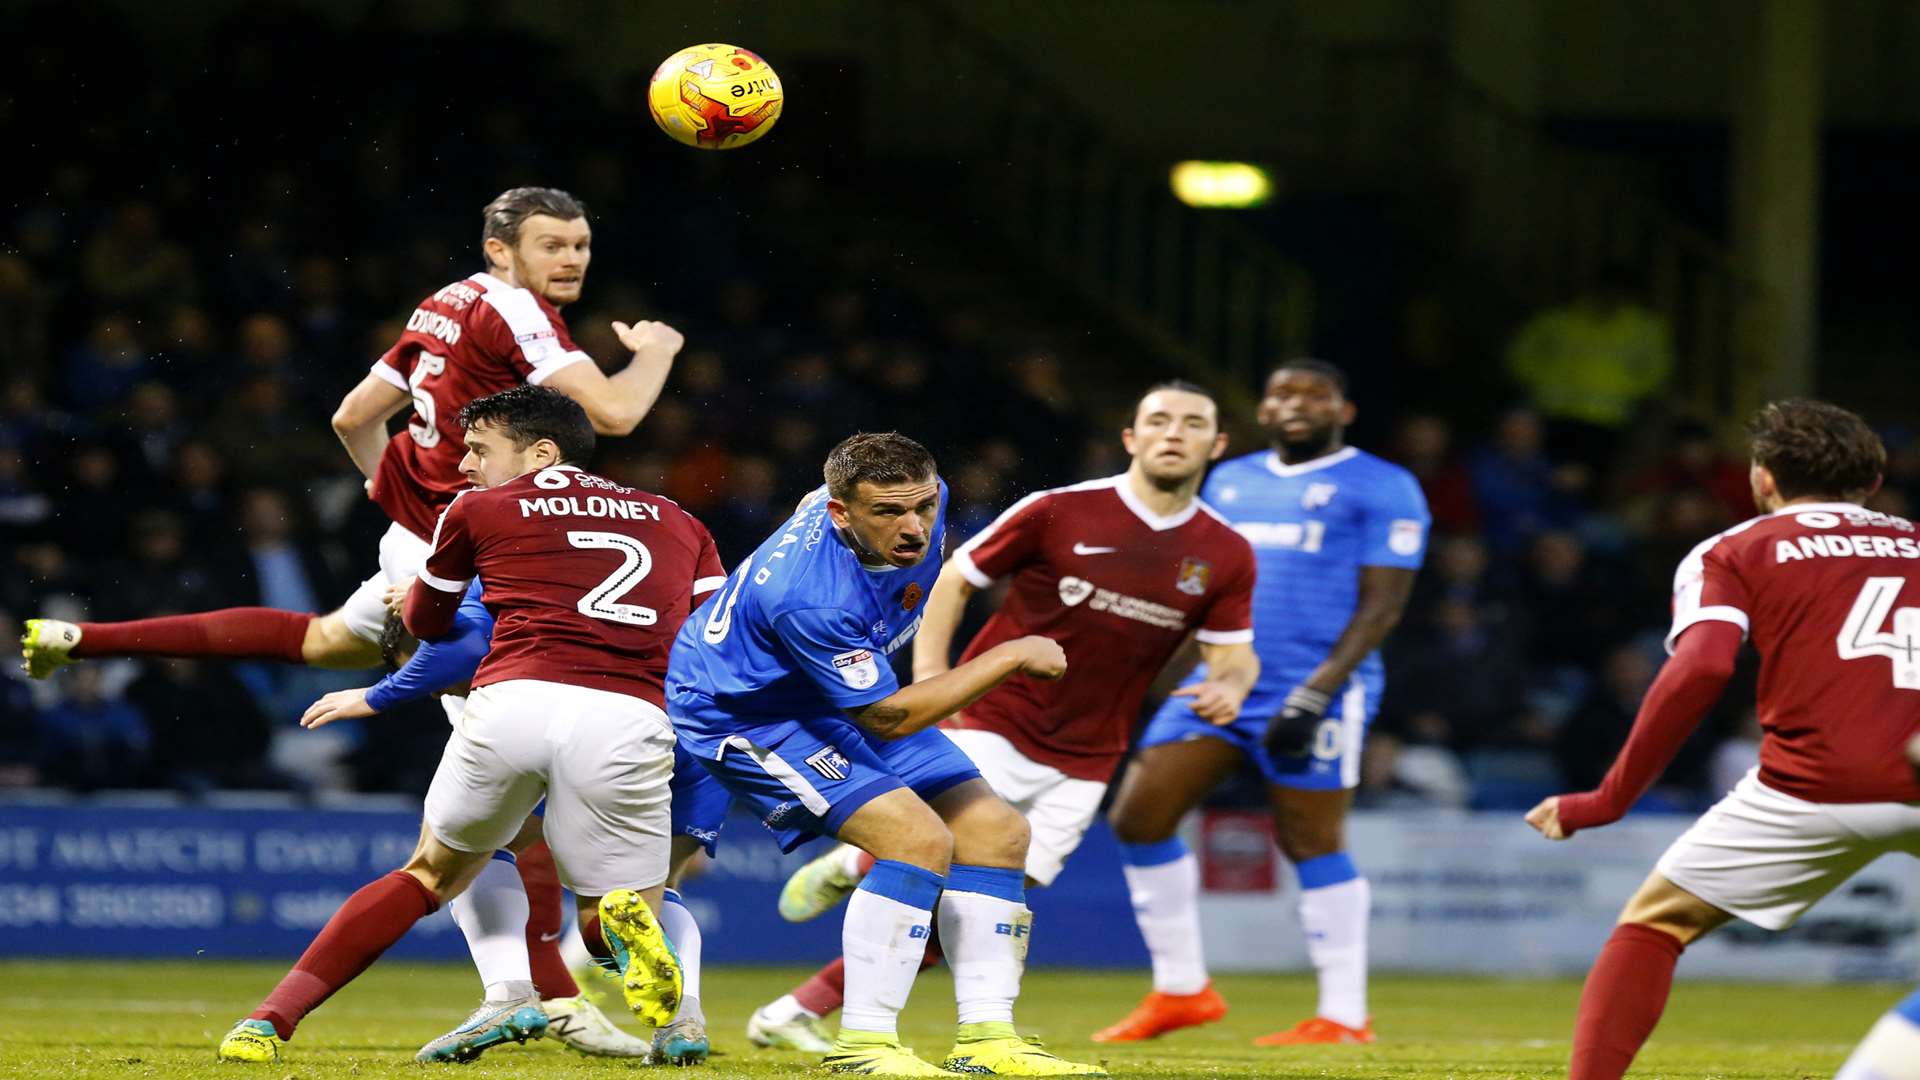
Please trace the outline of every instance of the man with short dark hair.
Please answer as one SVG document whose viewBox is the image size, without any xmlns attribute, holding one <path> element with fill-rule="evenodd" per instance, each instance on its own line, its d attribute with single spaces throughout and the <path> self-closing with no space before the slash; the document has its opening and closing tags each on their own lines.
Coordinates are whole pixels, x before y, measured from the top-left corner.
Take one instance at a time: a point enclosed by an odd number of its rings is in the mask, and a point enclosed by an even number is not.
<svg viewBox="0 0 1920 1080">
<path fill-rule="evenodd" d="M 1372 1042 L 1366 995 L 1369 887 L 1345 849 L 1344 821 L 1359 779 L 1362 739 L 1378 705 L 1385 677 L 1377 649 L 1399 619 L 1425 550 L 1428 513 L 1417 482 L 1407 471 L 1343 442 L 1355 414 L 1342 370 L 1326 361 L 1302 358 L 1282 363 L 1267 379 L 1257 415 L 1271 449 L 1224 462 L 1209 475 L 1200 495 L 1251 544 L 1259 570 L 1252 607 L 1259 680 L 1232 722 L 1218 723 L 1198 708 L 1198 699 L 1172 698 L 1150 719 L 1109 811 L 1136 916 L 1152 960 L 1153 991 L 1126 1018 L 1092 1036 L 1100 1042 L 1133 1042 L 1219 1019 L 1228 1008 L 1208 978 L 1201 939 L 1198 862 L 1177 833 L 1180 822 L 1215 787 L 1251 763 L 1266 780 L 1277 842 L 1301 882 L 1298 911 L 1320 988 L 1317 1015 L 1255 1041 L 1261 1045 Z M 1205 666 L 1187 680 L 1190 687 L 1212 677 Z"/>
<path fill-rule="evenodd" d="M 1761 515 L 1702 541 L 1681 563 L 1675 575 L 1670 658 L 1646 694 L 1628 741 L 1596 791 L 1548 797 L 1526 815 L 1528 823 L 1554 841 L 1618 820 L 1653 784 L 1727 685 L 1744 640 L 1760 654 L 1757 713 L 1764 733 L 1759 765 L 1669 848 L 1625 908 L 1585 982 L 1574 1033 L 1570 1080 L 1618 1080 L 1653 1030 L 1665 1006 L 1679 954 L 1692 942 L 1736 917 L 1768 930 L 1782 930 L 1865 865 L 1891 850 L 1920 855 L 1920 783 L 1903 752 L 1920 729 L 1920 537 L 1914 523 L 1860 506 L 1879 486 L 1887 457 L 1879 439 L 1859 416 L 1825 402 L 1790 400 L 1767 404 L 1752 420 L 1751 488 Z"/>
<path fill-rule="evenodd" d="M 920 606 L 939 571 L 947 490 L 927 449 L 901 434 L 857 434 L 833 448 L 824 467 L 825 481 L 683 627 L 672 652 L 667 683 L 669 706 L 681 744 L 792 850 L 815 835 L 831 835 L 867 851 L 878 860 L 850 901 L 842 933 L 847 969 L 844 1028 L 824 1063 L 829 1069 L 881 1076 L 947 1076 L 900 1044 L 896 1026 L 936 920 L 955 978 L 960 1028 L 947 1068 L 1006 1075 L 1105 1075 L 1096 1068 L 1064 1061 L 1019 1038 L 1012 1021 L 1031 924 L 1021 879 L 1029 835 L 1025 820 L 989 789 L 969 759 L 934 725 L 1017 674 L 1057 680 L 1067 667 L 1060 645 L 1042 636 L 1012 639 L 937 677 L 901 687 L 885 658 L 910 642 L 921 622 Z"/>
<path fill-rule="evenodd" d="M 1024 867 L 1028 888 L 1051 885 L 1094 818 L 1126 749 L 1151 682 L 1192 636 L 1210 675 L 1180 692 L 1212 724 L 1232 723 L 1258 675 L 1250 610 L 1256 570 L 1250 545 L 1196 496 L 1207 468 L 1227 447 L 1213 396 L 1195 384 L 1177 380 L 1155 385 L 1139 399 L 1132 423 L 1120 436 L 1132 459 L 1126 473 L 1026 495 L 954 552 L 926 600 L 923 629 L 914 642 L 914 678 L 931 680 L 952 668 L 952 644 L 970 596 L 1000 580 L 1011 581 L 1005 600 L 960 656 L 962 663 L 1020 635 L 1041 634 L 1057 640 L 1077 666 L 1057 682 L 1016 677 L 940 724 L 998 793 L 1025 816 L 1033 833 Z M 812 1048 L 822 1041 L 821 1018 L 841 1006 L 845 960 L 836 960 L 794 991 L 758 1010 L 748 1021 L 748 1038 L 757 1044 Z M 797 871 L 780 894 L 780 914 L 795 921 L 816 917 L 847 897 L 873 860 L 844 844 Z"/>
<path fill-rule="evenodd" d="M 335 914 L 294 969 L 250 1017 L 236 1024 L 219 1048 L 223 1061 L 272 1062 L 303 1016 L 357 975 L 422 917 L 456 896 L 521 832 L 534 806 L 546 800 L 546 833 L 561 879 L 579 899 L 581 935 L 592 953 L 619 961 L 629 1006 L 644 1019 L 664 1026 L 677 1008 L 682 977 L 655 919 L 668 869 L 668 796 L 673 757 L 673 730 L 662 709 L 668 647 L 698 598 L 725 581 L 711 538 L 697 520 L 670 501 L 585 472 L 578 466 L 593 450 L 594 434 L 583 408 L 556 390 L 525 385 L 470 402 L 459 414 L 467 449 L 461 468 L 477 489 L 462 492 L 440 516 L 431 553 L 406 598 L 406 629 L 424 641 L 446 634 L 471 581 L 479 580 L 497 628 L 424 803 L 422 838 L 407 866 L 361 889 Z M 469 1022 L 511 1037 L 537 1037 L 548 1025 L 531 981 L 481 1005 Z"/>
</svg>

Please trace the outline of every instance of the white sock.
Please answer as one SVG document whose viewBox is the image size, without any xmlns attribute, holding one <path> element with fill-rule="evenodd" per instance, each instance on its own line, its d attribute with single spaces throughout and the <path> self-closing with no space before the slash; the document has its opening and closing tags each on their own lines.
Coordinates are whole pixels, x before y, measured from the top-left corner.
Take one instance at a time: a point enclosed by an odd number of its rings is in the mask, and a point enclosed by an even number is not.
<svg viewBox="0 0 1920 1080">
<path fill-rule="evenodd" d="M 698 924 L 676 890 L 667 889 L 660 912 L 661 929 L 679 957 L 683 980 L 682 1000 L 676 1019 L 683 1017 L 704 1021 L 699 1001 L 700 991 L 702 936 Z"/>
<path fill-rule="evenodd" d="M 587 969 L 604 974 L 604 970 L 597 966 L 582 937 L 576 930 L 577 915 L 570 911 L 563 913 L 563 923 L 559 945 L 563 961 L 576 976 Z"/>
<path fill-rule="evenodd" d="M 1022 901 L 1007 898 L 1021 893 L 1021 870 L 1000 872 L 1011 877 L 1011 888 L 1000 887 L 998 896 L 969 889 L 969 872 L 981 874 L 982 868 L 955 865 L 950 874 L 948 888 L 941 894 L 937 914 L 942 948 L 953 975 L 959 1024 L 1013 1021 L 1013 1002 L 1018 996 L 1030 938 L 1031 914 Z"/>
<path fill-rule="evenodd" d="M 1136 919 L 1152 959 L 1153 989 L 1163 993 L 1181 995 L 1199 993 L 1209 982 L 1203 955 L 1198 907 L 1200 886 L 1198 861 L 1190 852 L 1173 860 L 1150 866 L 1125 865 L 1123 869 Z"/>
<path fill-rule="evenodd" d="M 1881 1017 L 1835 1076 L 1835 1080 L 1917 1080 L 1920 1076 L 1920 1026 L 1898 1012 L 1889 1012 Z"/>
<path fill-rule="evenodd" d="M 1308 952 L 1318 974 L 1319 990 L 1318 1015 L 1351 1028 L 1362 1028 L 1367 1020 L 1367 942 L 1370 911 L 1370 888 L 1366 879 L 1358 877 L 1332 885 L 1302 890 L 1299 901 L 1299 912 Z"/>
<path fill-rule="evenodd" d="M 897 1035 L 897 1015 L 906 1003 L 926 949 L 932 926 L 932 910 L 943 880 L 931 871 L 890 860 L 881 860 L 849 899 L 842 928 L 845 978 L 842 1030 Z"/>
<path fill-rule="evenodd" d="M 819 1015 L 806 1008 L 791 994 L 787 994 L 759 1010 L 769 1022 L 777 1024 L 787 1023 L 803 1018 L 819 1020 Z"/>
<path fill-rule="evenodd" d="M 451 916 L 462 931 L 485 990 L 485 1000 L 501 1001 L 520 996 L 509 983 L 532 984 L 525 937 L 530 908 L 520 876 L 512 862 L 490 857 L 472 884 L 449 904 Z"/>
<path fill-rule="evenodd" d="M 850 882 L 858 882 L 863 877 L 858 864 L 864 853 L 860 848 L 846 844 L 840 844 L 832 854 L 836 863 L 836 868 L 843 879 Z"/>
</svg>

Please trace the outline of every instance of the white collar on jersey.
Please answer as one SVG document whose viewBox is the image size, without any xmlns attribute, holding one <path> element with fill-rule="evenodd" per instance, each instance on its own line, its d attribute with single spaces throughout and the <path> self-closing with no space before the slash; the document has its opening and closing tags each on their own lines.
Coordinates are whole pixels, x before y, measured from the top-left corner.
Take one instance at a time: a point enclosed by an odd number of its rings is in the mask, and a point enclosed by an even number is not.
<svg viewBox="0 0 1920 1080">
<path fill-rule="evenodd" d="M 471 274 L 467 280 L 480 284 L 484 290 L 490 290 L 495 287 L 508 290 L 516 288 L 508 282 L 486 271 L 482 271 Z"/>
<path fill-rule="evenodd" d="M 1189 502 L 1187 506 L 1171 515 L 1158 515 L 1143 503 L 1132 490 L 1126 472 L 1097 483 L 1111 486 L 1125 506 L 1140 520 L 1155 532 L 1164 531 L 1176 528 L 1187 523 L 1201 510 L 1201 504 L 1197 496 Z"/>
<path fill-rule="evenodd" d="M 1823 502 L 1821 503 L 1807 503 L 1785 506 L 1765 516 L 1783 516 L 1813 511 L 1820 511 L 1838 513 L 1867 513 L 1864 508 L 1856 504 L 1845 502 Z"/>
<path fill-rule="evenodd" d="M 1347 446 L 1331 454 L 1314 458 L 1297 464 L 1289 465 L 1282 461 L 1277 451 L 1269 451 L 1265 459 L 1266 467 L 1276 475 L 1282 477 L 1292 477 L 1312 472 L 1338 464 L 1350 459 L 1359 452 L 1356 447 Z"/>
</svg>

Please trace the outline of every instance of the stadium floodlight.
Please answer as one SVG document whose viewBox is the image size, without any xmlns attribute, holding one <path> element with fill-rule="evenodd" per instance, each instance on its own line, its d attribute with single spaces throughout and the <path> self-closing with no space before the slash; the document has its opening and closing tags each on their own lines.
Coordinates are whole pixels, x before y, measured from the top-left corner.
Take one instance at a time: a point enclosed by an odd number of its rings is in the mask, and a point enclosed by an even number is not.
<svg viewBox="0 0 1920 1080">
<path fill-rule="evenodd" d="M 1271 198 L 1275 186 L 1269 171 L 1259 166 L 1242 162 L 1200 161 L 1183 161 L 1173 166 L 1170 175 L 1171 188 L 1176 198 L 1191 207 L 1240 209 L 1261 205 Z"/>
</svg>

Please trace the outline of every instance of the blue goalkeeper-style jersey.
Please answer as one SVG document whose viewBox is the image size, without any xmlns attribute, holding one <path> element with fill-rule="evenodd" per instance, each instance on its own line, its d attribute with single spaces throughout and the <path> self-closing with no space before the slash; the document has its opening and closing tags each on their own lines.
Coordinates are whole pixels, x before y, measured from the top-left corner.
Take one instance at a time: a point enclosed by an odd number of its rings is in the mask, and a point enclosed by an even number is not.
<svg viewBox="0 0 1920 1080">
<path fill-rule="evenodd" d="M 941 570 L 948 492 L 941 480 L 938 511 L 925 558 L 913 567 L 877 568 L 865 566 L 830 521 L 824 487 L 813 493 L 684 624 L 671 651 L 666 686 L 670 714 L 683 741 L 702 758 L 717 758 L 727 737 L 748 732 L 755 742 L 772 745 L 803 720 L 832 716 L 882 700 L 900 688 L 888 658 L 909 644 L 920 624 L 923 604 Z"/>
<path fill-rule="evenodd" d="M 1417 481 L 1407 470 L 1351 446 L 1289 467 L 1271 450 L 1235 458 L 1215 467 L 1202 488 L 1202 498 L 1248 540 L 1256 555 L 1257 575 L 1253 601 L 1254 645 L 1262 665 L 1256 693 L 1287 693 L 1323 661 L 1356 612 L 1360 567 L 1381 566 L 1418 570 L 1425 554 L 1430 515 Z M 1382 667 L 1378 652 L 1368 656 L 1355 674 L 1370 681 L 1380 679 Z"/>
<path fill-rule="evenodd" d="M 368 691 L 366 701 L 377 713 L 403 703 L 424 698 L 447 687 L 470 680 L 489 649 L 494 617 L 484 606 L 482 584 L 476 579 L 464 595 L 448 633 L 434 641 L 422 641 L 408 662 L 400 669 L 388 675 Z"/>
</svg>

